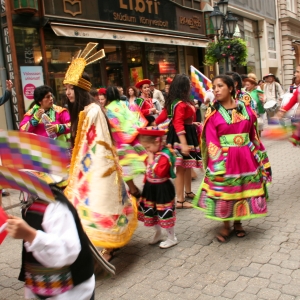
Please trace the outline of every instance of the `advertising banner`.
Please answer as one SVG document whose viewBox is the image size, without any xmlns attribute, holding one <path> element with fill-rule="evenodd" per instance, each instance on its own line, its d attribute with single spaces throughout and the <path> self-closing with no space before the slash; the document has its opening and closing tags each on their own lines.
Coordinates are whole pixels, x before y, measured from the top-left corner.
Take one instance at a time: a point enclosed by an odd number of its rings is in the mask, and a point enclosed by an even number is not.
<svg viewBox="0 0 300 300">
<path fill-rule="evenodd" d="M 41 66 L 21 66 L 20 68 L 21 72 L 21 76 L 22 84 L 25 109 L 28 109 L 29 105 L 30 105 L 34 98 L 33 94 L 36 87 L 43 85 L 44 85 L 43 75 L 43 71 Z"/>
</svg>

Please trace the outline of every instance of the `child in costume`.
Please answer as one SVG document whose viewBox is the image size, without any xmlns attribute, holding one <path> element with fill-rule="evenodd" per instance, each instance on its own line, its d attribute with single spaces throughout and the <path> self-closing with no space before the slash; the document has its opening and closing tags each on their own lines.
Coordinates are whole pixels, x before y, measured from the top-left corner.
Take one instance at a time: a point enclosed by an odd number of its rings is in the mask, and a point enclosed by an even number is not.
<svg viewBox="0 0 300 300">
<path fill-rule="evenodd" d="M 169 178 L 175 178 L 174 170 L 173 170 L 176 158 L 172 153 L 169 148 L 165 147 L 161 137 L 166 133 L 166 131 L 147 127 L 147 128 L 138 128 L 140 142 L 148 152 L 147 167 L 145 179 L 145 183 L 139 203 L 138 214 L 138 220 L 144 222 L 144 226 L 154 226 L 155 230 L 155 234 L 152 240 L 149 244 L 155 244 L 165 239 L 164 238 L 161 228 L 165 228 L 167 232 L 167 239 L 159 244 L 160 248 L 170 248 L 178 243 L 174 230 L 176 217 L 175 216 L 175 190 L 173 185 Z"/>
</svg>

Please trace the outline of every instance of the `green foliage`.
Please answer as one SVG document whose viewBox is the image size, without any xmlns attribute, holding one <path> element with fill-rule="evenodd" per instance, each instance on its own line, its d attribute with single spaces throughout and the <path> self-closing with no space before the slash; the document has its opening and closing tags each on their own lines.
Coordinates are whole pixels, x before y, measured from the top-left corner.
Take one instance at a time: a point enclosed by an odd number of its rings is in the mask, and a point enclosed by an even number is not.
<svg viewBox="0 0 300 300">
<path fill-rule="evenodd" d="M 209 43 L 206 49 L 205 60 L 205 65 L 212 65 L 218 62 L 223 62 L 227 56 L 233 66 L 240 66 L 238 65 L 245 66 L 247 63 L 247 58 L 248 54 L 246 42 L 242 39 L 238 38 L 234 38 L 232 39 L 222 39 L 218 42 L 213 41 Z"/>
</svg>

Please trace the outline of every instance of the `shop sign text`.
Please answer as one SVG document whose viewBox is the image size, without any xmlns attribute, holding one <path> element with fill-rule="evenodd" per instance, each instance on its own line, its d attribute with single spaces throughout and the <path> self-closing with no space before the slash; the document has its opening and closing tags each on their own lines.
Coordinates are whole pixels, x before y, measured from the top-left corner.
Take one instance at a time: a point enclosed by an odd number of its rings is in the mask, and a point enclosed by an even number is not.
<svg viewBox="0 0 300 300">
<path fill-rule="evenodd" d="M 121 9 L 125 9 L 126 10 L 131 9 L 129 10 L 134 10 L 141 13 L 148 12 L 149 14 L 154 13 L 154 14 L 158 14 L 158 8 L 160 4 L 161 3 L 155 0 L 119 0 L 119 4 Z"/>
<path fill-rule="evenodd" d="M 197 29 L 201 28 L 201 22 L 199 17 L 195 16 L 188 18 L 190 17 L 179 16 L 179 21 L 181 25 L 185 25 L 188 26 L 192 29 Z"/>
<path fill-rule="evenodd" d="M 3 30 L 4 42 L 6 59 L 7 63 L 9 78 L 13 83 L 15 82 L 13 66 L 12 59 L 12 55 L 8 29 L 6 26 Z M 14 86 L 13 85 L 12 91 L 12 95 L 13 111 L 15 122 L 17 129 L 19 129 L 19 121 L 18 100 L 16 95 L 16 91 Z"/>
</svg>

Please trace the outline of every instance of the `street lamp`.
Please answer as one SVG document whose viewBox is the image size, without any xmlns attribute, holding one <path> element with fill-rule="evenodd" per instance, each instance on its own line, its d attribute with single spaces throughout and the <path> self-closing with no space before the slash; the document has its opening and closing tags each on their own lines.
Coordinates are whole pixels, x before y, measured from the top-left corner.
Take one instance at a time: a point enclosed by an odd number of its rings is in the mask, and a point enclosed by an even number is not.
<svg viewBox="0 0 300 300">
<path fill-rule="evenodd" d="M 228 39 L 232 37 L 235 31 L 236 25 L 238 21 L 238 18 L 234 17 L 230 11 L 228 11 L 228 0 L 220 0 L 214 7 L 214 11 L 210 14 L 210 18 L 212 22 L 214 29 L 217 33 L 216 34 L 218 41 L 220 41 L 220 37 L 224 39 Z M 226 69 L 227 71 L 229 66 L 228 61 L 228 57 L 225 58 L 226 65 Z M 218 32 L 221 31 L 221 34 Z"/>
</svg>

